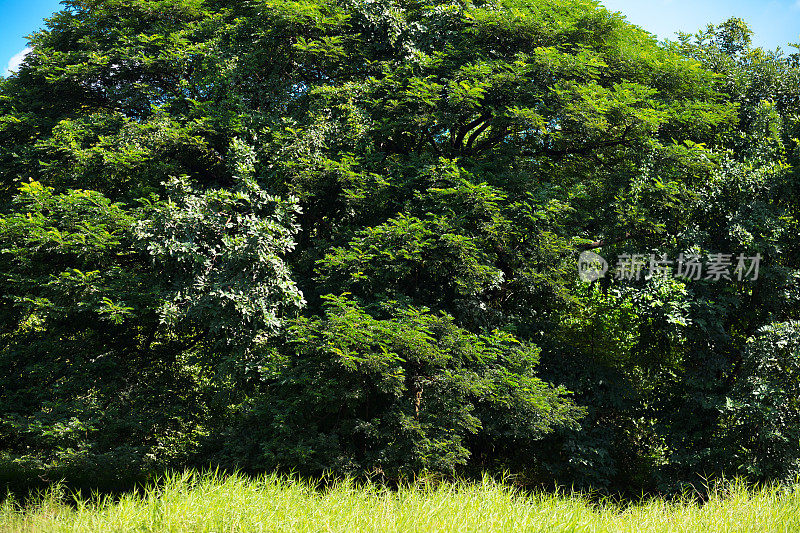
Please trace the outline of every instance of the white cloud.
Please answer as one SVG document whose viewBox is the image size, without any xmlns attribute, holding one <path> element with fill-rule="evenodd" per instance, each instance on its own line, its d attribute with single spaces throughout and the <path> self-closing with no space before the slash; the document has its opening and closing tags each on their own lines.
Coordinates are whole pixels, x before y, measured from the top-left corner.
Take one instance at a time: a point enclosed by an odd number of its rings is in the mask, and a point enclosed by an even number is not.
<svg viewBox="0 0 800 533">
<path fill-rule="evenodd" d="M 4 75 L 7 76 L 13 72 L 17 71 L 25 58 L 32 50 L 29 46 L 20 51 L 10 58 L 7 65 Z"/>
</svg>

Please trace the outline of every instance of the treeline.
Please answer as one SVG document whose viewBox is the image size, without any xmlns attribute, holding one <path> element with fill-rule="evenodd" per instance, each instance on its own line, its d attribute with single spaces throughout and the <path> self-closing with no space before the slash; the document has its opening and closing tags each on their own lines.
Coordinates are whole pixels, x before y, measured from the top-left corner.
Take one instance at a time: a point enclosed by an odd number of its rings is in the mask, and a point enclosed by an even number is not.
<svg viewBox="0 0 800 533">
<path fill-rule="evenodd" d="M 671 491 L 709 476 L 744 476 L 753 481 L 793 479 L 800 471 L 800 55 L 752 48 L 749 28 L 738 18 L 665 44 L 590 0 L 405 1 L 329 0 L 69 0 L 39 34 L 18 73 L 0 81 L 0 479 L 17 485 L 62 479 L 85 485 L 117 487 L 172 468 L 213 466 L 250 472 L 280 470 L 315 476 L 325 472 L 391 481 L 425 472 L 448 476 L 511 471 L 521 483 L 630 491 Z M 575 267 L 582 251 L 607 259 L 608 275 L 587 284 Z M 680 275 L 691 262 L 698 275 Z"/>
</svg>

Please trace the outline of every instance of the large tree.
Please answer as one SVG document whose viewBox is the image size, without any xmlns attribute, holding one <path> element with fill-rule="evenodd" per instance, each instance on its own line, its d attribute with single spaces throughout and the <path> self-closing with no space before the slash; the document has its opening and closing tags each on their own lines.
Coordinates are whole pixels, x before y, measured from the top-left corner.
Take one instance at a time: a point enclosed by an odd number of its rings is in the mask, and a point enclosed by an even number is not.
<svg viewBox="0 0 800 533">
<path fill-rule="evenodd" d="M 792 319 L 799 308 L 790 295 L 776 314 L 764 307 L 778 304 L 746 284 L 626 283 L 610 279 L 585 287 L 576 277 L 578 251 L 678 253 L 700 243 L 703 252 L 764 250 L 765 243 L 722 239 L 747 164 L 759 169 L 751 190 L 761 198 L 735 227 L 752 232 L 759 223 L 792 231 L 791 205 L 769 203 L 795 182 L 770 178 L 785 169 L 766 143 L 758 163 L 726 153 L 743 127 L 741 104 L 701 55 L 678 45 L 659 45 L 652 36 L 589 0 L 464 2 L 71 0 L 32 40 L 32 51 L 18 73 L 0 82 L 0 184 L 8 199 L 0 225 L 3 310 L 0 409 L 6 464 L 42 471 L 124 460 L 144 473 L 160 466 L 207 462 L 252 469 L 284 467 L 306 472 L 376 473 L 391 477 L 413 472 L 511 468 L 534 479 L 653 487 L 723 463 L 698 458 L 734 445 L 714 432 L 728 420 L 715 406 L 680 426 L 668 417 L 694 409 L 685 394 L 734 382 L 745 338 L 771 322 Z M 729 313 L 750 305 L 757 311 L 745 327 Z M 722 39 L 721 53 L 738 54 L 735 31 Z M 703 428 L 698 438 L 683 431 L 694 422 Z M 701 385 L 702 368 L 716 373 Z"/>
</svg>

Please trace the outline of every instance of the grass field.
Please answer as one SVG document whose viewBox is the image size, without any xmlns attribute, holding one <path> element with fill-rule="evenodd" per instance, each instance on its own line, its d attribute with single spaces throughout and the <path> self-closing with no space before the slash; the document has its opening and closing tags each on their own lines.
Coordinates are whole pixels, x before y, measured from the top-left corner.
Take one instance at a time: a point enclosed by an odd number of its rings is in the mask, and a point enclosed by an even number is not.
<svg viewBox="0 0 800 533">
<path fill-rule="evenodd" d="M 407 531 L 466 532 L 470 531 L 601 532 L 800 531 L 800 489 L 766 489 L 754 493 L 737 484 L 713 493 L 704 506 L 688 501 L 669 503 L 656 499 L 625 507 L 610 503 L 592 503 L 583 497 L 546 495 L 524 496 L 514 490 L 491 481 L 473 484 L 441 484 L 433 488 L 410 487 L 394 491 L 342 482 L 323 491 L 314 490 L 307 485 L 272 476 L 254 480 L 241 477 L 197 476 L 188 474 L 174 477 L 140 495 L 77 501 L 77 505 L 64 505 L 59 489 L 51 490 L 23 509 L 9 497 L 0 507 L 0 532 L 225 532 L 294 531 L 303 532 Z"/>
</svg>

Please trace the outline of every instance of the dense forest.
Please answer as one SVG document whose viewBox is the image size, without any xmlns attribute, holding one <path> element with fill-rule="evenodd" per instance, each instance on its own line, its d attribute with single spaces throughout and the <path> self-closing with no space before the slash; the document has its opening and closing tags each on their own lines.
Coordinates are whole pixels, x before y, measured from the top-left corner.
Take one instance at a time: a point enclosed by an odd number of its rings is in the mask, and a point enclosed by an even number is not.
<svg viewBox="0 0 800 533">
<path fill-rule="evenodd" d="M 507 473 L 523 486 L 566 486 L 607 491 L 675 491 L 717 476 L 740 476 L 755 482 L 794 480 L 800 466 L 800 53 L 756 49 L 748 26 L 737 18 L 664 43 L 592 0 L 159 0 L 69 0 L 31 40 L 32 50 L 18 72 L 0 82 L 0 483 L 21 486 L 64 479 L 79 486 L 120 487 L 172 469 L 194 468 L 362 477 L 391 483 L 423 473 L 448 478 Z M 579 257 L 607 260 L 608 271 L 579 277 Z"/>
</svg>

